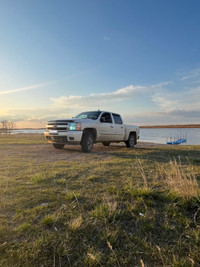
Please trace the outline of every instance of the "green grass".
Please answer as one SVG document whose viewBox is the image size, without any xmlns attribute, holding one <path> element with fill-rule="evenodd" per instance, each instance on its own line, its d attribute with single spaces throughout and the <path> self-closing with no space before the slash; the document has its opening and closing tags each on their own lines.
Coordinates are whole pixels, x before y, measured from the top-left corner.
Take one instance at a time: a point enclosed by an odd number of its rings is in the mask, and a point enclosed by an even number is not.
<svg viewBox="0 0 200 267">
<path fill-rule="evenodd" d="M 87 155 L 76 151 L 52 151 L 55 155 L 54 161 L 48 162 L 49 144 L 44 145 L 43 150 L 44 156 L 39 160 L 31 152 L 32 146 L 45 144 L 42 135 L 25 136 L 0 136 L 0 266 L 10 267 L 27 266 L 145 266 L 199 266 L 200 258 L 200 191 L 199 187 L 200 177 L 200 146 L 156 147 L 149 148 L 139 147 L 131 150 L 123 147 L 110 149 L 103 147 Z M 61 153 L 71 154 L 71 160 L 56 160 L 56 154 Z M 24 149 L 24 153 L 18 155 L 16 151 Z"/>
<path fill-rule="evenodd" d="M 12 144 L 22 145 L 25 144 L 42 144 L 46 143 L 44 138 L 42 134 L 21 134 L 17 135 L 0 135 L 0 145 L 7 145 L 5 146 Z"/>
</svg>

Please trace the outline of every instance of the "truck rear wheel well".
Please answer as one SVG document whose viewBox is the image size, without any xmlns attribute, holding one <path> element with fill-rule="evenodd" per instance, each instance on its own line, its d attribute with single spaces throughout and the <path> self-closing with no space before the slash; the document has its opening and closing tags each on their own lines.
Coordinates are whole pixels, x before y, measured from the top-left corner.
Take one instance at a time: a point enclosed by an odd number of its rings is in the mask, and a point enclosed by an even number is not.
<svg viewBox="0 0 200 267">
<path fill-rule="evenodd" d="M 90 133 L 92 133 L 94 139 L 94 143 L 96 141 L 97 137 L 97 133 L 96 129 L 92 128 L 85 128 L 83 131 L 83 135 L 89 132 Z"/>
</svg>

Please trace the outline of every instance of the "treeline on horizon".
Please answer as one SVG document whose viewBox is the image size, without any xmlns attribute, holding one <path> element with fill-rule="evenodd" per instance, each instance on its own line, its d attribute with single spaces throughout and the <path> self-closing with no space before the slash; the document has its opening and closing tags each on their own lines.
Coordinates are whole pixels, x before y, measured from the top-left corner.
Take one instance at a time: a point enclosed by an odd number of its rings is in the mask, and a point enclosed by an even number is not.
<svg viewBox="0 0 200 267">
<path fill-rule="evenodd" d="M 138 126 L 141 128 L 200 128 L 200 124 L 186 124 L 182 125 L 176 124 L 178 125 L 146 125 Z M 12 129 L 17 130 L 43 130 L 46 128 L 44 127 L 36 128 L 32 128 L 28 127 L 22 128 L 17 127 Z"/>
<path fill-rule="evenodd" d="M 145 126 L 140 126 L 140 128 L 200 128 L 200 124 L 186 124 L 184 125 L 161 125 L 147 126 L 149 125 Z"/>
</svg>

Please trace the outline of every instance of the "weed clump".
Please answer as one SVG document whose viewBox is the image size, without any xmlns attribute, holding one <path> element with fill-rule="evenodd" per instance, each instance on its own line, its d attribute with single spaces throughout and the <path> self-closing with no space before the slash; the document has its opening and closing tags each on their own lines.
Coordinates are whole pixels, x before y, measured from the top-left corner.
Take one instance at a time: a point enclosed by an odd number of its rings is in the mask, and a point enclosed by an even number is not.
<svg viewBox="0 0 200 267">
<path fill-rule="evenodd" d="M 74 219 L 69 222 L 68 228 L 71 232 L 75 232 L 79 230 L 81 227 L 83 223 L 83 218 L 81 215 L 79 216 L 78 217 Z"/>
<path fill-rule="evenodd" d="M 42 225 L 49 227 L 53 226 L 55 219 L 53 215 L 46 215 L 41 221 Z"/>
<path fill-rule="evenodd" d="M 119 216 L 120 212 L 121 211 L 117 209 L 117 203 L 116 201 L 114 202 L 109 202 L 100 204 L 96 206 L 92 213 L 94 217 L 95 217 L 106 222 L 112 222 Z"/>
<path fill-rule="evenodd" d="M 100 265 L 101 261 L 101 256 L 102 258 L 101 252 L 97 251 L 93 248 L 90 248 L 84 257 L 84 266 L 95 267 Z"/>
<path fill-rule="evenodd" d="M 184 171 L 180 162 L 170 160 L 169 165 L 160 169 L 160 174 L 163 179 L 164 185 L 164 187 L 175 193 L 180 197 L 187 201 L 191 200 L 193 198 L 200 200 L 200 189 L 194 172 L 195 171 L 186 173 Z"/>
</svg>

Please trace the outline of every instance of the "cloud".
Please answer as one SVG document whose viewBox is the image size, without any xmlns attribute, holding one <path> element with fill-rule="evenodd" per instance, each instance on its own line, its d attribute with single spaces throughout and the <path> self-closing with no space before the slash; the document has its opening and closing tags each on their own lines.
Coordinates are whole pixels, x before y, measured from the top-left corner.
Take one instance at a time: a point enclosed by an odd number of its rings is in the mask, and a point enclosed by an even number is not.
<svg viewBox="0 0 200 267">
<path fill-rule="evenodd" d="M 121 89 L 111 92 L 107 93 L 93 94 L 93 93 L 87 96 L 77 96 L 73 95 L 69 96 L 63 96 L 56 98 L 50 98 L 50 99 L 56 107 L 57 106 L 67 107 L 70 106 L 70 107 L 75 109 L 80 108 L 95 107 L 100 104 L 108 102 L 121 101 L 128 98 L 133 95 L 136 91 L 137 91 L 141 89 L 142 91 L 143 87 L 135 87 L 131 85 Z"/>
<path fill-rule="evenodd" d="M 169 94 L 165 94 L 158 92 L 160 93 L 155 93 L 152 97 L 152 101 L 153 101 L 162 109 L 169 110 L 176 106 L 177 102 L 176 97 L 174 100 L 173 97 L 168 95 Z"/>
<path fill-rule="evenodd" d="M 168 111 L 158 111 L 148 112 L 130 113 L 126 114 L 121 110 L 117 111 L 122 115 L 125 123 L 131 124 L 144 125 L 157 125 L 172 124 L 199 123 L 200 113 L 200 109 L 194 109 L 176 109 Z M 5 114 L 0 114 L 0 121 L 4 120 L 8 120 L 13 121 L 17 123 L 18 127 L 45 127 L 47 121 L 55 119 L 60 119 L 69 118 L 77 114 L 72 114 L 65 108 L 56 109 L 51 107 L 51 108 L 20 110 L 8 110 L 3 113 Z"/>
<path fill-rule="evenodd" d="M 18 88 L 9 90 L 0 91 L 0 95 L 2 95 L 14 93 L 24 91 L 32 90 L 38 88 L 44 87 L 48 85 L 50 83 L 44 83 L 42 84 L 37 84 L 25 87 Z"/>
<path fill-rule="evenodd" d="M 135 123 L 139 125 L 171 124 L 190 123 L 199 123 L 200 111 L 200 86 L 192 87 L 182 86 L 182 82 L 178 82 L 175 83 L 171 81 L 163 82 L 147 86 L 143 85 L 130 85 L 113 91 L 101 93 L 93 93 L 86 95 L 66 95 L 58 97 L 50 98 L 49 106 L 45 108 L 35 109 L 13 110 L 0 110 L 0 121 L 5 120 L 11 120 L 16 122 L 20 121 L 44 123 L 49 120 L 67 118 L 74 116 L 81 111 L 95 109 L 110 110 L 118 112 L 122 115 L 126 122 L 131 123 Z M 15 92 L 17 92 L 41 87 L 47 85 L 47 83 L 9 90 Z"/>
<path fill-rule="evenodd" d="M 93 93 L 87 96 L 77 96 L 73 95 L 69 96 L 61 96 L 57 98 L 51 98 L 49 99 L 53 102 L 54 106 L 61 107 L 68 107 L 76 109 L 79 108 L 88 108 L 97 107 L 97 105 L 101 105 L 102 104 L 122 101 L 131 98 L 137 94 L 141 94 L 145 92 L 153 92 L 173 82 L 165 82 L 163 83 L 156 84 L 149 86 L 135 86 L 131 85 L 111 92 L 95 94 Z"/>
<path fill-rule="evenodd" d="M 50 107 L 52 108 L 48 108 L 32 109 L 34 108 L 26 109 L 21 109 L 5 110 L 0 113 L 0 121 L 4 120 L 11 120 L 17 122 L 17 121 L 28 120 L 46 121 L 53 118 L 54 119 L 55 117 L 55 119 L 59 117 L 61 118 L 61 116 L 66 117 L 66 109 L 57 109 Z"/>
<path fill-rule="evenodd" d="M 23 109 L 19 110 L 13 109 L 1 111 L 0 116 L 0 121 L 4 120 L 21 121 L 31 121 L 45 122 L 52 119 L 67 118 L 74 116 L 79 112 L 83 110 L 93 109 L 97 109 L 97 107 L 101 109 L 111 109 L 112 105 L 119 102 L 124 103 L 127 99 L 131 99 L 137 95 L 141 95 L 149 93 L 154 93 L 170 83 L 172 82 L 166 82 L 147 86 L 134 86 L 132 85 L 109 92 L 96 94 L 92 93 L 85 96 L 81 95 L 61 96 L 57 98 L 51 98 L 51 103 L 48 108 L 32 109 Z M 32 89 L 33 87 L 36 88 L 36 86 L 26 87 L 26 90 Z M 118 106 L 117 109 L 121 114 L 120 106 Z M 22 90 L 23 88 L 17 88 Z"/>
<path fill-rule="evenodd" d="M 157 92 L 152 95 L 152 101 L 153 101 L 163 110 L 169 111 L 177 109 L 183 110 L 188 109 L 186 110 L 195 109 L 199 109 L 200 105 L 200 86 L 192 88 L 187 88 L 180 90 L 171 92 L 165 91 L 161 91 Z"/>
<path fill-rule="evenodd" d="M 183 74 L 183 76 L 181 78 L 182 81 L 194 79 L 196 79 L 200 78 L 200 68 L 195 68 L 197 69 L 194 69 L 190 71 L 187 73 Z"/>
<path fill-rule="evenodd" d="M 199 124 L 200 110 L 200 109 L 191 109 L 187 110 L 181 109 L 177 109 L 175 110 L 159 112 L 148 112 L 136 114 L 137 115 L 124 114 L 123 118 L 126 123 L 141 125 L 161 125 L 180 124 L 190 124 L 194 123 L 195 124 Z"/>
<path fill-rule="evenodd" d="M 110 41 L 111 39 L 111 37 L 105 35 L 104 38 L 105 41 Z"/>
<path fill-rule="evenodd" d="M 155 84 L 149 87 L 152 88 L 159 88 L 164 87 L 170 84 L 173 84 L 175 82 L 171 81 L 167 81 L 165 82 L 161 82 L 157 84 Z"/>
</svg>

